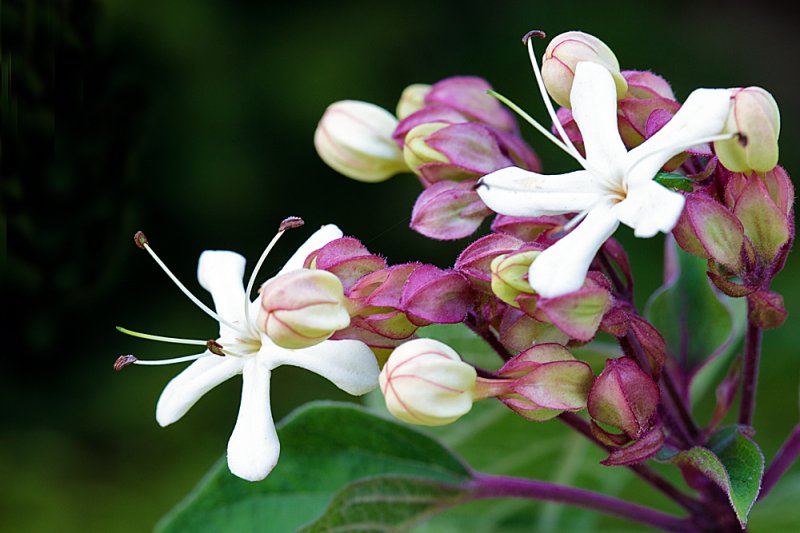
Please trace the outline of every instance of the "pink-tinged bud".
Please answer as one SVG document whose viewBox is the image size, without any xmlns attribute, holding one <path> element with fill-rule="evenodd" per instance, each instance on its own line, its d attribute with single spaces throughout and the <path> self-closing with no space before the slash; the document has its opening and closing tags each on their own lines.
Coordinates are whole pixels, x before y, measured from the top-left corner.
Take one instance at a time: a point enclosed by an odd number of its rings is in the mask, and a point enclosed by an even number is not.
<svg viewBox="0 0 800 533">
<path fill-rule="evenodd" d="M 619 130 L 622 140 L 628 148 L 636 147 L 653 135 L 670 120 L 680 108 L 681 104 L 673 99 L 661 97 L 652 97 L 643 99 L 631 98 L 625 98 L 619 102 L 618 120 Z M 666 168 L 675 168 L 674 164 L 668 164 Z"/>
<path fill-rule="evenodd" d="M 583 288 L 568 294 L 552 298 L 540 298 L 536 305 L 536 313 L 544 317 L 560 330 L 576 340 L 588 341 L 594 338 L 604 315 L 611 308 L 611 297 L 609 291 L 605 288 L 596 286 L 588 280 Z"/>
<path fill-rule="evenodd" d="M 396 108 L 396 116 L 401 120 L 418 111 L 425 106 L 425 97 L 431 91 L 431 86 L 426 84 L 412 84 L 405 88 L 402 93 Z"/>
<path fill-rule="evenodd" d="M 347 294 L 356 282 L 368 274 L 386 268 L 386 263 L 384 259 L 370 253 L 359 240 L 351 237 L 344 237 L 332 241 L 308 256 L 304 264 L 305 268 L 317 269 L 331 272 L 338 277 L 342 284 Z"/>
<path fill-rule="evenodd" d="M 623 430 L 631 439 L 637 440 L 650 430 L 659 400 L 659 390 L 657 384 L 631 359 L 624 357 L 606 360 L 606 366 L 595 382 L 589 395 L 588 402 L 589 413 L 595 421 Z"/>
<path fill-rule="evenodd" d="M 397 142 L 399 146 L 404 147 L 406 137 L 411 130 L 422 125 L 429 124 L 450 125 L 470 122 L 469 118 L 454 109 L 439 105 L 433 105 L 421 109 L 400 121 L 393 134 L 393 138 Z"/>
<path fill-rule="evenodd" d="M 452 180 L 457 181 L 474 179 L 497 170 L 515 165 L 515 161 L 508 157 L 508 151 L 502 149 L 497 136 L 489 127 L 476 123 L 448 124 L 440 123 L 427 123 L 415 127 L 406 135 L 403 153 L 407 166 L 417 174 L 425 185 L 430 185 L 443 180 Z"/>
<path fill-rule="evenodd" d="M 795 196 L 793 184 L 790 177 L 783 167 L 777 166 L 770 171 L 758 175 L 763 181 L 771 198 L 780 211 L 788 216 L 792 211 Z"/>
<path fill-rule="evenodd" d="M 645 354 L 651 375 L 655 380 L 659 379 L 663 366 L 667 358 L 667 349 L 665 340 L 659 331 L 651 324 L 646 320 L 640 316 L 635 314 L 628 314 L 627 321 L 631 334 L 631 341 L 639 344 L 641 351 Z M 626 353 L 630 357 L 635 357 L 634 353 Z"/>
<path fill-rule="evenodd" d="M 566 345 L 570 338 L 550 323 L 539 321 L 521 311 L 514 308 L 507 308 L 502 317 L 499 328 L 499 339 L 505 348 L 514 353 L 518 353 L 528 349 L 535 344 L 555 343 Z"/>
<path fill-rule="evenodd" d="M 497 215 L 493 221 L 491 227 L 492 231 L 508 234 L 524 241 L 534 241 L 541 235 L 549 231 L 562 226 L 568 221 L 563 215 L 551 216 L 529 217 L 517 217 L 506 215 Z"/>
<path fill-rule="evenodd" d="M 777 104 L 770 93 L 759 87 L 732 89 L 732 105 L 723 131 L 726 133 L 739 134 L 735 139 L 714 142 L 715 151 L 721 163 L 727 168 L 735 172 L 747 172 L 753 170 L 761 172 L 769 171 L 777 165 L 779 155 L 778 140 L 780 129 L 780 116 Z"/>
<path fill-rule="evenodd" d="M 382 182 L 397 173 L 408 171 L 401 151 L 392 138 L 393 133 L 398 124 L 398 120 L 387 111 L 370 103 L 350 100 L 335 102 L 327 108 L 320 121 L 315 132 L 314 143 L 317 151 L 323 161 L 335 170 L 350 178 L 366 182 Z"/>
<path fill-rule="evenodd" d="M 570 31 L 556 36 L 549 44 L 545 52 L 542 62 L 542 76 L 548 92 L 557 103 L 567 108 L 571 108 L 570 101 L 570 95 L 576 67 L 579 62 L 586 61 L 599 64 L 607 68 L 614 78 L 617 91 L 618 98 L 622 98 L 627 92 L 627 82 L 621 73 L 618 61 L 611 49 L 604 43 L 594 36 L 579 31 Z"/>
<path fill-rule="evenodd" d="M 434 339 L 416 339 L 405 343 L 393 351 L 381 372 L 379 378 L 380 387 L 385 399 L 387 408 L 392 415 L 408 423 L 431 426 L 444 425 L 451 423 L 471 410 L 477 377 L 475 369 L 470 365 L 462 361 L 458 354 L 450 347 Z"/>
<path fill-rule="evenodd" d="M 417 329 L 418 325 L 412 323 L 403 311 L 401 302 L 405 285 L 413 272 L 422 266 L 417 263 L 394 266 L 369 274 L 358 280 L 349 293 L 348 296 L 357 308 L 353 320 L 358 326 L 384 337 L 397 340 L 409 338 Z"/>
<path fill-rule="evenodd" d="M 481 78 L 465 76 L 446 78 L 434 84 L 425 97 L 425 104 L 430 105 L 439 105 L 451 108 L 465 115 L 471 119 L 508 132 L 517 133 L 517 126 L 514 116 L 495 98 L 486 92 L 493 89 L 490 84 Z"/>
<path fill-rule="evenodd" d="M 691 254 L 706 259 L 710 258 L 734 271 L 738 271 L 742 266 L 741 254 L 744 238 L 744 229 L 741 222 L 722 205 L 707 195 L 700 193 L 687 194 L 685 208 L 673 232 L 677 243 L 685 250 Z"/>
<path fill-rule="evenodd" d="M 787 215 L 774 201 L 763 180 L 754 173 L 747 180 L 740 195 L 736 199 L 733 213 L 740 220 L 744 230 L 744 234 L 750 239 L 756 252 L 765 264 L 771 263 L 785 244 L 790 240 L 792 225 Z"/>
<path fill-rule="evenodd" d="M 350 317 L 346 309 L 342 284 L 337 277 L 329 272 L 318 270 L 299 269 L 276 277 L 268 281 L 262 286 L 260 299 L 261 305 L 258 318 L 258 328 L 279 346 L 292 349 L 308 347 L 328 339 L 334 332 L 350 325 Z"/>
<path fill-rule="evenodd" d="M 665 441 L 665 436 L 661 427 L 655 426 L 630 445 L 613 451 L 601 464 L 608 466 L 625 466 L 639 464 L 656 455 L 663 446 Z M 593 428 L 596 436 L 600 428 L 595 424 Z"/>
<path fill-rule="evenodd" d="M 409 275 L 407 282 L 403 286 L 400 306 L 411 322 L 419 326 L 427 325 L 432 323 L 445 324 L 451 324 L 463 321 L 470 307 L 472 300 L 471 288 L 466 278 L 461 274 L 452 270 L 443 270 L 431 265 L 421 265 Z"/>
<path fill-rule="evenodd" d="M 476 231 L 485 218 L 493 212 L 484 204 L 474 189 L 474 183 L 468 182 L 440 181 L 423 191 L 417 199 L 412 211 L 410 227 L 419 233 L 428 237 L 439 240 L 453 240 L 465 237 Z"/>
<path fill-rule="evenodd" d="M 521 240 L 509 235 L 496 233 L 488 235 L 477 240 L 471 244 L 460 254 L 455 263 L 455 269 L 465 275 L 473 286 L 488 295 L 493 295 L 491 288 L 491 262 L 498 256 L 516 251 L 524 244 Z"/>
<path fill-rule="evenodd" d="M 628 91 L 626 98 L 646 99 L 655 98 L 665 98 L 671 100 L 676 100 L 670 85 L 663 77 L 648 71 L 644 71 L 626 70 L 621 72 L 628 85 Z"/>
<path fill-rule="evenodd" d="M 587 364 L 576 360 L 568 350 L 559 344 L 541 344 L 529 348 L 507 362 L 497 373 L 510 381 L 504 384 L 505 391 L 499 390 L 496 396 L 515 412 L 531 420 L 543 421 L 553 417 L 564 411 L 576 411 L 585 408 L 588 395 L 595 377 Z"/>
<path fill-rule="evenodd" d="M 785 321 L 788 314 L 784 306 L 783 296 L 777 293 L 770 291 L 759 291 L 749 295 L 748 300 L 750 307 L 748 318 L 751 323 L 755 324 L 764 329 L 773 329 L 781 326 Z"/>
<path fill-rule="evenodd" d="M 533 261 L 542 251 L 536 250 L 527 251 L 500 255 L 493 260 L 490 266 L 492 275 L 491 280 L 491 287 L 494 294 L 502 301 L 514 307 L 520 307 L 515 298 L 523 293 L 535 294 L 528 281 L 528 271 Z"/>
</svg>

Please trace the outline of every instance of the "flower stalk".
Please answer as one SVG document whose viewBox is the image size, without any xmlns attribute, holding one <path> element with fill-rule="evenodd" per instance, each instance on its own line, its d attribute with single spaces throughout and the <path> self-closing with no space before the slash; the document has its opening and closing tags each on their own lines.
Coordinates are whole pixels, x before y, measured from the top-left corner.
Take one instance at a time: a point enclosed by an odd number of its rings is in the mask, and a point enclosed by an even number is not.
<svg viewBox="0 0 800 533">
<path fill-rule="evenodd" d="M 748 319 L 748 324 L 745 336 L 745 354 L 739 419 L 739 423 L 743 425 L 752 425 L 755 408 L 756 396 L 762 339 L 763 335 L 763 329 Z M 752 304 L 748 303 L 748 311 L 752 310 Z"/>
</svg>

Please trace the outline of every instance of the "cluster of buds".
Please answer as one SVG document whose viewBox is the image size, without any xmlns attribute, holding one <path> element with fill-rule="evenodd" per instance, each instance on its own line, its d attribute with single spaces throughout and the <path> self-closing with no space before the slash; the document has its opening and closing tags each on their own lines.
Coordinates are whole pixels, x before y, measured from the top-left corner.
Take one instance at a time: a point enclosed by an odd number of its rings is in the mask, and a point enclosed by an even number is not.
<svg viewBox="0 0 800 533">
<path fill-rule="evenodd" d="M 391 350 L 414 335 L 418 328 L 432 324 L 451 324 L 463 321 L 471 303 L 471 289 L 466 279 L 458 272 L 420 263 L 413 263 L 389 266 L 383 258 L 372 254 L 355 238 L 345 237 L 333 241 L 309 255 L 305 263 L 307 268 L 337 278 L 343 289 L 343 301 L 348 313 L 349 327 L 341 328 L 333 335 L 333 339 L 354 339 L 363 341 L 374 349 L 380 361 L 385 360 Z"/>
<path fill-rule="evenodd" d="M 414 84 L 404 90 L 397 106 L 397 118 L 382 108 L 365 102 L 343 101 L 332 104 L 322 116 L 315 135 L 315 143 L 318 153 L 327 164 L 344 175 L 362 181 L 375 182 L 382 181 L 399 172 L 414 172 L 425 189 L 413 207 L 411 225 L 415 231 L 432 238 L 445 240 L 462 238 L 474 232 L 485 218 L 492 214 L 474 191 L 474 185 L 480 177 L 490 172 L 511 166 L 519 166 L 532 170 L 540 170 L 540 164 L 536 154 L 519 136 L 515 119 L 489 92 L 492 88 L 485 80 L 474 77 L 452 77 L 431 85 Z"/>
<path fill-rule="evenodd" d="M 528 420 L 546 421 L 565 411 L 578 411 L 586 408 L 588 395 L 595 377 L 587 364 L 576 360 L 566 348 L 557 344 L 545 344 L 534 346 L 510 360 L 491 378 L 479 377 L 474 367 L 463 361 L 453 349 L 438 341 L 430 339 L 417 339 L 408 342 L 394 350 L 382 370 L 379 379 L 388 410 L 396 417 L 410 423 L 422 425 L 446 425 L 468 413 L 475 401 L 488 398 L 496 398 Z"/>
</svg>

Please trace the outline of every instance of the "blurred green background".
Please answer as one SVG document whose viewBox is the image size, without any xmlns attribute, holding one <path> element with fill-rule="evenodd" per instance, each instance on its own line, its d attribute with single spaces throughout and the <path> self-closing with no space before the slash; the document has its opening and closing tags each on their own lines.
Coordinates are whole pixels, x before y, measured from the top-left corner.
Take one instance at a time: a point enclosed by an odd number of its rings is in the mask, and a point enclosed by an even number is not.
<svg viewBox="0 0 800 533">
<path fill-rule="evenodd" d="M 277 3 L 211 0 L 2 1 L 2 260 L 3 341 L 0 386 L 3 416 L 0 436 L 0 529 L 11 531 L 146 531 L 187 492 L 224 451 L 240 399 L 237 379 L 210 392 L 181 422 L 162 430 L 154 421 L 154 405 L 162 388 L 179 367 L 132 368 L 115 375 L 110 365 L 123 352 L 153 358 L 192 353 L 178 347 L 150 343 L 115 333 L 114 326 L 196 339 L 215 337 L 213 322 L 186 300 L 130 238 L 137 229 L 145 230 L 154 248 L 188 286 L 205 298 L 195 280 L 196 259 L 203 249 L 233 249 L 254 261 L 286 215 L 302 216 L 308 225 L 287 235 L 269 259 L 264 278 L 317 226 L 331 221 L 395 263 L 417 259 L 446 267 L 469 241 L 440 244 L 407 229 L 411 207 L 421 188 L 413 177 L 401 176 L 380 185 L 364 185 L 341 177 L 318 160 L 312 142 L 315 125 L 328 103 L 345 98 L 368 100 L 392 110 L 403 87 L 459 74 L 480 75 L 539 119 L 546 120 L 519 36 L 536 27 L 552 35 L 577 28 L 599 36 L 615 51 L 623 68 L 650 69 L 668 78 L 680 100 L 696 87 L 764 86 L 782 106 L 781 162 L 791 173 L 800 174 L 798 72 L 797 20 L 778 9 L 778 2 L 613 2 L 495 2 L 365 1 Z M 757 438 L 769 460 L 798 418 L 798 334 L 795 320 L 800 312 L 800 256 L 794 255 L 774 286 L 785 295 L 790 317 L 785 328 L 767 333 L 756 419 Z M 272 382 L 275 419 L 311 398 L 345 398 L 332 385 L 310 373 L 281 368 Z M 660 284 L 662 238 L 634 241 L 628 230 L 617 233 L 632 257 L 640 302 Z M 531 129 L 522 129 L 550 172 L 571 170 L 571 162 Z"/>
</svg>

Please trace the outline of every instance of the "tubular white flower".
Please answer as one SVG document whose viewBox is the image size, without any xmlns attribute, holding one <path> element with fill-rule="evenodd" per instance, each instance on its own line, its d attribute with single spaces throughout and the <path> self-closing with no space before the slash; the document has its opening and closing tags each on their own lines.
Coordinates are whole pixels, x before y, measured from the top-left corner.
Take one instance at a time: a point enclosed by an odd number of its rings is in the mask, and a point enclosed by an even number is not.
<svg viewBox="0 0 800 533">
<path fill-rule="evenodd" d="M 692 93 L 678 112 L 662 129 L 638 147 L 627 152 L 617 129 L 617 91 L 612 74 L 603 66 L 590 62 L 581 62 L 577 65 L 570 98 L 574 117 L 584 140 L 586 158 L 574 157 L 585 169 L 561 175 L 540 175 L 513 166 L 483 176 L 477 192 L 488 207 L 499 213 L 516 216 L 533 216 L 579 213 L 576 226 L 570 233 L 538 256 L 529 269 L 529 282 L 535 291 L 545 297 L 554 297 L 579 289 L 582 285 L 592 259 L 607 238 L 613 234 L 620 222 L 632 227 L 637 237 L 650 237 L 659 232 L 667 233 L 673 229 L 683 209 L 684 197 L 651 180 L 659 169 L 674 156 L 696 145 L 730 137 L 718 134 L 723 130 L 730 106 L 730 90 L 698 89 Z"/>
<path fill-rule="evenodd" d="M 243 281 L 245 259 L 238 254 L 226 251 L 206 251 L 201 256 L 198 267 L 198 278 L 202 286 L 211 293 L 218 316 L 227 323 L 220 323 L 220 338 L 210 342 L 210 350 L 198 355 L 196 360 L 168 383 L 157 404 L 156 419 L 163 427 L 179 420 L 199 398 L 218 384 L 238 374 L 243 376 L 242 398 L 236 424 L 228 445 L 228 464 L 232 473 L 246 480 L 255 481 L 264 479 L 276 465 L 280 448 L 271 413 L 269 392 L 272 369 L 285 364 L 301 367 L 327 378 L 344 391 L 356 395 L 364 394 L 377 387 L 379 370 L 374 354 L 366 344 L 355 340 L 326 340 L 308 348 L 288 349 L 278 346 L 255 326 L 259 299 L 251 302 L 245 292 Z M 289 261 L 279 275 L 301 268 L 308 254 L 342 235 L 337 226 L 329 225 L 314 233 Z M 166 337 L 137 334 L 145 338 L 170 339 Z M 251 323 L 246 323 L 246 314 Z"/>
</svg>

